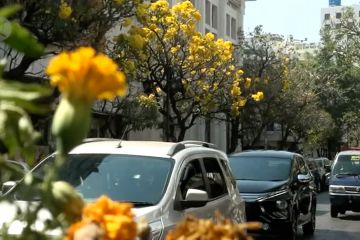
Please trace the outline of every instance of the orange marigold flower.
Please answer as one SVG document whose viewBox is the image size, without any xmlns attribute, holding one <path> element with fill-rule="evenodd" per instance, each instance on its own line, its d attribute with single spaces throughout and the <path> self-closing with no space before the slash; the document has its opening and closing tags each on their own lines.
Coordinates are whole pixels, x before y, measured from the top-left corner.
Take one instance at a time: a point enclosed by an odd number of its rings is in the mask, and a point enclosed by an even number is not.
<svg viewBox="0 0 360 240">
<path fill-rule="evenodd" d="M 64 240 L 73 240 L 76 232 L 80 229 L 84 227 L 88 224 L 88 222 L 82 221 L 78 222 L 77 222 L 73 224 L 68 228 L 67 232 L 67 236 L 65 236 Z"/>
<path fill-rule="evenodd" d="M 105 196 L 101 196 L 96 202 L 88 204 L 83 210 L 83 218 L 89 221 L 93 221 L 101 226 L 105 233 L 105 239 L 110 240 L 120 239 L 125 240 L 132 240 L 136 238 L 137 230 L 136 223 L 134 219 L 134 216 L 131 210 L 133 205 L 129 203 L 121 203 L 113 201 Z"/>
<path fill-rule="evenodd" d="M 119 95 L 124 95 L 127 89 L 125 79 L 125 75 L 120 71 L 118 71 L 118 67 L 115 62 L 105 55 L 100 53 L 96 53 L 95 50 L 89 47 L 81 47 L 76 50 L 71 52 L 62 52 L 51 60 L 45 72 L 50 76 L 50 81 L 53 86 L 57 86 L 66 98 L 70 98 L 81 99 L 82 101 L 91 102 L 96 99 L 103 99 L 110 100 Z"/>
</svg>

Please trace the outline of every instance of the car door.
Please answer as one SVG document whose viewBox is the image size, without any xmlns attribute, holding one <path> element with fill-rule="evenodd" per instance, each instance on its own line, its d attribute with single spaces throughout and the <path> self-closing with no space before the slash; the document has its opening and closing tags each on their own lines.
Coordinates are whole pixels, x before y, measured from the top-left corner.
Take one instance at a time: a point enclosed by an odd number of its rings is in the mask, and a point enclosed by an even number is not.
<svg viewBox="0 0 360 240">
<path fill-rule="evenodd" d="M 304 216 L 307 216 L 310 212 L 314 188 L 313 184 L 313 180 L 312 180 L 308 182 L 298 182 L 298 204 L 300 215 L 300 220 L 304 219 L 303 215 Z M 297 175 L 306 175 L 311 176 L 311 175 L 310 171 L 305 162 L 303 158 L 299 156 L 296 156 L 295 159 L 297 167 Z"/>
<path fill-rule="evenodd" d="M 232 212 L 235 207 L 234 206 L 233 202 L 230 197 L 229 192 L 229 188 L 225 179 L 225 175 L 223 171 L 217 158 L 215 157 L 204 157 L 202 161 L 205 173 L 206 186 L 208 190 L 209 194 L 209 200 L 204 209 L 207 213 L 207 217 L 210 218 L 216 219 L 218 212 L 222 216 L 228 218 L 232 218 L 233 214 Z"/>
</svg>

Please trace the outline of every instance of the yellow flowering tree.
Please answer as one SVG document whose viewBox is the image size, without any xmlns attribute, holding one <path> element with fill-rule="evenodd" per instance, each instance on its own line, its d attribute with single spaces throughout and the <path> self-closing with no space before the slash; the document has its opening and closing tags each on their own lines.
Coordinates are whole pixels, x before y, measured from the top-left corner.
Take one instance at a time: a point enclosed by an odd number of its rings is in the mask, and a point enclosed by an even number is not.
<svg viewBox="0 0 360 240">
<path fill-rule="evenodd" d="M 232 134 L 234 141 L 238 138 L 242 141 L 242 145 L 246 148 L 252 148 L 259 140 L 262 135 L 263 131 L 275 123 L 281 123 L 281 121 L 277 122 L 285 110 L 280 108 L 281 96 L 288 91 L 289 83 L 289 72 L 291 68 L 291 64 L 295 56 L 293 50 L 291 41 L 286 40 L 281 36 L 269 33 L 264 33 L 260 25 L 253 30 L 240 49 L 243 53 L 244 60 L 243 61 L 244 77 L 251 80 L 251 87 L 261 91 L 264 97 L 262 101 L 257 102 L 251 101 L 242 108 L 238 117 L 234 118 L 231 124 Z M 229 150 L 234 151 L 237 144 L 233 144 Z M 256 95 L 252 98 L 255 100 L 259 99 L 260 95 Z"/>
<path fill-rule="evenodd" d="M 160 0 L 152 3 L 149 7 L 146 17 L 142 18 L 139 26 L 131 28 L 128 33 L 118 36 L 114 55 L 115 59 L 125 67 L 125 71 L 129 72 L 130 78 L 140 82 L 143 89 L 143 101 L 154 101 L 163 117 L 161 125 L 164 131 L 164 139 L 178 141 L 183 139 L 187 130 L 193 126 L 198 118 L 209 114 L 218 111 L 219 102 L 233 81 L 239 80 L 239 74 L 235 74 L 238 70 L 234 64 L 233 47 L 231 42 L 216 38 L 214 34 L 210 33 L 203 35 L 196 30 L 196 26 L 201 17 L 199 12 L 190 1 L 183 1 L 170 8 L 168 1 Z"/>
</svg>

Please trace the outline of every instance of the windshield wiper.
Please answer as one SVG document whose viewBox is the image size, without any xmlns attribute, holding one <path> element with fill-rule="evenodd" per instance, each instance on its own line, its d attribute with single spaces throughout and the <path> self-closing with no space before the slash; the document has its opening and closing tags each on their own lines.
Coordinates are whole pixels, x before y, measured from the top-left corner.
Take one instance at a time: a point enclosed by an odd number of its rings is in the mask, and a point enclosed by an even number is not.
<svg viewBox="0 0 360 240">
<path fill-rule="evenodd" d="M 153 206 L 154 204 L 150 202 L 140 201 L 129 201 L 135 205 L 133 206 L 139 206 L 137 207 L 142 206 Z"/>
</svg>

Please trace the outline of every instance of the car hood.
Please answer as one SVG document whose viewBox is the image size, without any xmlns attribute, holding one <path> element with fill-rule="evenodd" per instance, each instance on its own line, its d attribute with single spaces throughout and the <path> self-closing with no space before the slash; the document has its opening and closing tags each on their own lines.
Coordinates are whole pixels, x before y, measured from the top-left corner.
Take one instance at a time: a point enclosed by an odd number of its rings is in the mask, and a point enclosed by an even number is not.
<svg viewBox="0 0 360 240">
<path fill-rule="evenodd" d="M 335 185 L 352 186 L 360 186 L 360 176 L 356 176 L 342 175 L 332 175 L 330 179 L 330 185 Z"/>
<path fill-rule="evenodd" d="M 283 189 L 287 186 L 288 180 L 280 181 L 263 181 L 243 180 L 236 180 L 239 190 L 242 196 L 245 194 L 250 193 L 264 193 L 271 192 Z"/>
</svg>

